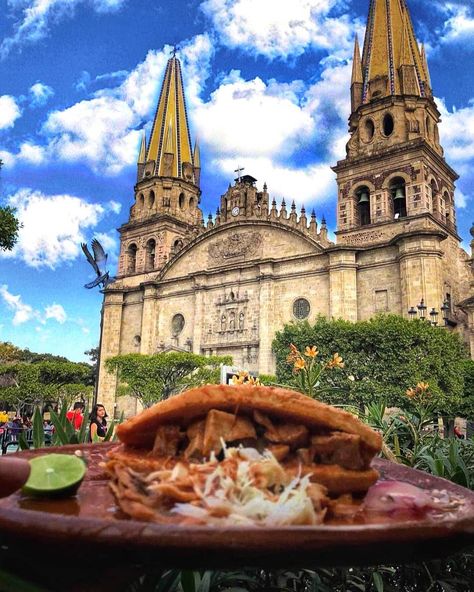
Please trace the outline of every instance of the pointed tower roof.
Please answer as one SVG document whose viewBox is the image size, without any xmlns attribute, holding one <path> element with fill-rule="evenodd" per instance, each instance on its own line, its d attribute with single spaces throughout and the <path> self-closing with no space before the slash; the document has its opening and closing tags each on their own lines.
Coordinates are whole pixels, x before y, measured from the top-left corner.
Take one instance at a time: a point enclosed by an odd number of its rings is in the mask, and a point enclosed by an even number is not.
<svg viewBox="0 0 474 592">
<path fill-rule="evenodd" d="M 144 130 L 143 130 L 140 148 L 137 164 L 145 164 L 146 160 L 146 135 Z"/>
<path fill-rule="evenodd" d="M 369 84 L 378 77 L 387 77 L 388 83 L 387 94 L 395 95 L 401 93 L 401 88 L 399 76 L 399 69 L 401 65 L 411 65 L 415 67 L 420 96 L 426 96 L 425 88 L 429 83 L 428 76 L 424 69 L 422 58 L 416 39 L 408 8 L 405 0 L 371 0 L 364 44 L 362 60 L 364 89 L 363 98 L 364 103 L 369 99 Z"/>
<path fill-rule="evenodd" d="M 358 37 L 356 34 L 355 38 L 353 59 L 352 70 L 352 75 L 351 84 L 358 83 L 363 83 L 363 76 L 362 67 Z"/>
<path fill-rule="evenodd" d="M 174 54 L 168 61 L 150 138 L 146 158 L 146 162 L 155 161 L 155 175 L 165 176 L 163 155 L 167 153 L 174 154 L 173 162 L 172 177 L 183 178 L 182 163 L 187 162 L 193 164 L 193 156 L 184 94 L 180 61 Z"/>
<path fill-rule="evenodd" d="M 426 80 L 430 88 L 431 88 L 431 80 L 427 59 L 425 48 L 423 43 L 421 49 L 421 57 L 423 65 L 423 68 Z"/>
<path fill-rule="evenodd" d="M 200 153 L 199 142 L 197 138 L 196 138 L 194 146 L 193 156 L 194 164 L 195 168 L 200 168 Z"/>
</svg>

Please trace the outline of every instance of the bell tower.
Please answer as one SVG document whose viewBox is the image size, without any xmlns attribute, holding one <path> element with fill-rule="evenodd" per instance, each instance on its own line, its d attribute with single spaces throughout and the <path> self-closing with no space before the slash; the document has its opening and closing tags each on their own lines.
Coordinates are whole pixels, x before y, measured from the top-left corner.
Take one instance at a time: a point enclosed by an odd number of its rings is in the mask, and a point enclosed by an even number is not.
<svg viewBox="0 0 474 592">
<path fill-rule="evenodd" d="M 440 114 L 434 101 L 425 50 L 417 43 L 406 0 L 371 0 L 363 49 L 361 57 L 357 37 L 355 41 L 351 89 L 351 114 L 349 120 L 350 138 L 346 146 L 347 156 L 332 169 L 337 173 L 338 193 L 338 243 L 358 244 L 354 232 L 372 230 L 369 234 L 365 233 L 361 245 L 385 238 L 400 231 L 389 227 L 405 221 L 428 219 L 443 231 L 457 238 L 454 201 L 454 184 L 458 176 L 444 159 L 438 129 Z"/>
<path fill-rule="evenodd" d="M 129 221 L 119 229 L 121 236 L 121 249 L 118 273 L 119 277 L 138 275 L 160 269 L 183 245 L 183 239 L 202 227 L 202 213 L 199 207 L 200 199 L 200 162 L 199 147 L 197 141 L 192 149 L 180 63 L 174 52 L 168 61 L 150 136 L 148 141 L 143 133 L 137 164 L 137 181 L 134 189 L 135 199 L 130 211 Z"/>
</svg>

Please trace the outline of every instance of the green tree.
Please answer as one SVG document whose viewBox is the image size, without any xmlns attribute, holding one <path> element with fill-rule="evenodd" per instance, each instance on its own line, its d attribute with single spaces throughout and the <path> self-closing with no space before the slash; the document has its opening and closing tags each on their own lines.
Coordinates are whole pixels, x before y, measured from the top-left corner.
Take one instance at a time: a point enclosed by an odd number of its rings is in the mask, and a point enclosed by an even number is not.
<svg viewBox="0 0 474 592">
<path fill-rule="evenodd" d="M 15 216 L 15 209 L 8 206 L 0 207 L 0 250 L 11 250 L 14 246 L 18 239 L 19 230 L 21 226 L 19 221 Z"/>
<path fill-rule="evenodd" d="M 106 361 L 106 368 L 112 372 L 117 371 L 120 380 L 126 384 L 126 388 L 119 389 L 119 394 L 128 394 L 138 399 L 144 407 L 149 407 L 153 404 L 185 390 L 202 384 L 219 382 L 220 364 L 232 364 L 232 358 L 228 356 L 215 356 L 207 357 L 190 353 L 170 352 L 150 355 L 131 354 L 116 356 Z"/>
<path fill-rule="evenodd" d="M 18 361 L 22 359 L 22 354 L 23 350 L 22 350 L 16 346 L 9 342 L 0 342 L 0 364 L 10 363 Z"/>
<path fill-rule="evenodd" d="M 70 362 L 45 361 L 34 363 L 20 362 L 4 364 L 0 364 L 0 400 L 14 408 L 19 415 L 28 407 L 33 406 L 43 407 L 47 402 L 57 404 L 69 404 L 73 394 L 77 396 L 80 390 L 83 394 L 82 398 L 87 399 L 90 395 L 90 378 L 91 368 L 87 364 Z"/>
<path fill-rule="evenodd" d="M 458 411 L 463 391 L 463 377 L 462 366 L 466 353 L 458 335 L 437 327 L 432 327 L 427 321 L 411 321 L 395 315 L 381 315 L 367 321 L 353 323 L 342 320 L 330 321 L 320 316 L 313 326 L 306 322 L 286 325 L 276 336 L 273 345 L 277 360 L 277 379 L 279 383 L 295 385 L 293 366 L 287 362 L 290 343 L 294 343 L 302 352 L 306 346 L 316 345 L 323 360 L 329 359 L 336 351 L 342 356 L 345 364 L 343 372 L 329 373 L 321 377 L 320 391 L 326 391 L 325 399 L 331 403 L 355 405 L 361 407 L 372 401 L 382 399 L 390 406 L 403 406 L 405 402 L 405 391 L 419 382 L 428 382 L 438 411 L 453 416 Z"/>
</svg>

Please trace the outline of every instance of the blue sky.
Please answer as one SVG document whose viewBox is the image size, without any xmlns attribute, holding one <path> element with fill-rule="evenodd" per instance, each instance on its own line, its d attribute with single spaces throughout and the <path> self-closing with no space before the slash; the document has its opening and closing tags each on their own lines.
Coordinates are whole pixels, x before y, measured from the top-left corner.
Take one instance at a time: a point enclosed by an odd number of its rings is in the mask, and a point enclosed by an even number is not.
<svg viewBox="0 0 474 592">
<path fill-rule="evenodd" d="M 193 139 L 199 135 L 202 161 L 202 208 L 205 216 L 214 211 L 238 164 L 257 179 L 260 188 L 266 180 L 271 196 L 315 209 L 319 220 L 324 213 L 331 231 L 335 229 L 336 182 L 329 166 L 344 157 L 350 101 L 349 88 L 354 32 L 362 41 L 369 0 L 183 0 L 149 2 L 145 0 L 0 0 L 0 158 L 4 161 L 0 189 L 1 203 L 14 205 L 23 224 L 19 242 L 13 252 L 0 254 L 0 338 L 34 350 L 65 355 L 76 361 L 84 359 L 83 352 L 98 343 L 101 293 L 82 288 L 93 276 L 79 245 L 97 236 L 109 253 L 111 273 L 115 272 L 119 239 L 115 229 L 127 220 L 133 197 L 140 129 L 149 131 L 167 59 L 174 44 L 179 45 Z M 433 88 L 443 119 L 440 130 L 447 161 L 462 176 L 457 184 L 458 226 L 466 250 L 474 211 L 474 2 L 470 0 L 408 0 L 419 41 L 427 48 Z"/>
</svg>

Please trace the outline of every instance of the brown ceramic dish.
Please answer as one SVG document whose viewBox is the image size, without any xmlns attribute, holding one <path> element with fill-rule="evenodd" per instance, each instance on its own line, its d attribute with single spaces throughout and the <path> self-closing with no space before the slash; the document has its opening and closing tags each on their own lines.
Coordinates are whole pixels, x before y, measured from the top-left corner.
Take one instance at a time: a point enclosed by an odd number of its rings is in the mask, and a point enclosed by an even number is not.
<svg viewBox="0 0 474 592">
<path fill-rule="evenodd" d="M 167 526 L 144 523 L 127 519 L 117 510 L 100 463 L 114 444 L 97 444 L 54 448 L 20 453 L 24 458 L 49 452 L 69 453 L 81 448 L 89 460 L 88 472 L 76 498 L 61 500 L 32 500 L 17 493 L 0 501 L 0 534 L 2 543 L 26 553 L 54 555 L 56 562 L 77 552 L 83 557 L 100 557 L 118 565 L 121 561 L 159 564 L 165 567 L 206 567 L 223 568 L 250 566 L 277 568 L 298 566 L 315 567 L 319 565 L 368 564 L 419 560 L 425 558 L 445 556 L 474 544 L 474 493 L 442 479 L 380 459 L 374 460 L 374 466 L 380 471 L 382 479 L 400 480 L 428 489 L 444 489 L 465 500 L 463 507 L 452 517 L 442 520 L 412 520 L 369 518 L 364 523 L 276 528 L 226 528 Z"/>
</svg>

